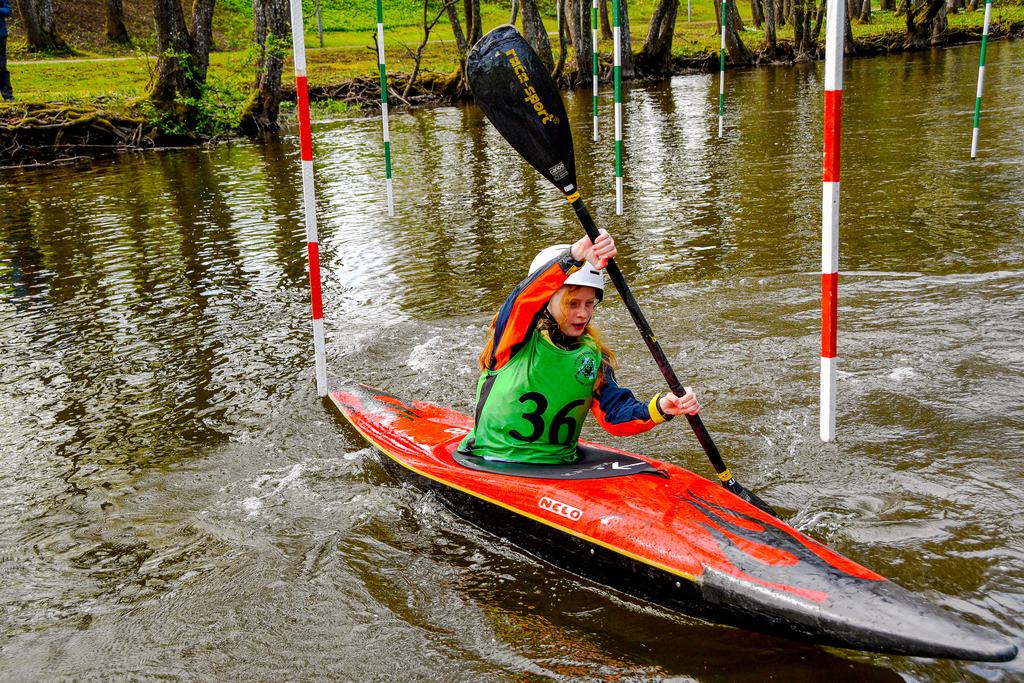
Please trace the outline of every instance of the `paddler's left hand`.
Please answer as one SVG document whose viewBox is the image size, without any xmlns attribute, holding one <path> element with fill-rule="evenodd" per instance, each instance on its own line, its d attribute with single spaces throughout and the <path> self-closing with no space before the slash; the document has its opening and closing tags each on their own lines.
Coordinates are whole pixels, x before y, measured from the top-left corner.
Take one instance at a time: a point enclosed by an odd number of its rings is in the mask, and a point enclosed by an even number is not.
<svg viewBox="0 0 1024 683">
<path fill-rule="evenodd" d="M 671 415 L 676 415 L 685 414 L 696 415 L 700 409 L 699 403 L 695 395 L 690 387 L 685 387 L 685 394 L 682 396 L 677 396 L 672 393 L 666 393 L 659 398 L 659 407 L 664 414 Z"/>
</svg>

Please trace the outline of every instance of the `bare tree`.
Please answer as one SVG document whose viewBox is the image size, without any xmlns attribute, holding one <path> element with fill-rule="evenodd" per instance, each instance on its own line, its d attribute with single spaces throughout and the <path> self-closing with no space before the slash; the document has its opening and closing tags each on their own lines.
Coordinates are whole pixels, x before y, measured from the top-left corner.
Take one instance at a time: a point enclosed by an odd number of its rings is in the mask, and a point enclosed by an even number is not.
<svg viewBox="0 0 1024 683">
<path fill-rule="evenodd" d="M 414 55 L 414 67 L 411 75 L 401 95 L 401 99 L 407 101 L 412 87 L 418 75 L 421 63 L 423 52 L 429 40 L 430 33 L 445 13 L 447 8 L 448 3 L 454 5 L 454 0 L 447 0 L 432 20 L 428 20 L 428 15 L 430 0 L 423 0 L 423 11 L 422 15 L 423 37 Z"/>
<path fill-rule="evenodd" d="M 17 0 L 25 28 L 27 43 L 27 51 L 32 52 L 49 52 L 66 53 L 71 50 L 66 43 L 59 35 L 56 28 L 53 0 Z"/>
</svg>

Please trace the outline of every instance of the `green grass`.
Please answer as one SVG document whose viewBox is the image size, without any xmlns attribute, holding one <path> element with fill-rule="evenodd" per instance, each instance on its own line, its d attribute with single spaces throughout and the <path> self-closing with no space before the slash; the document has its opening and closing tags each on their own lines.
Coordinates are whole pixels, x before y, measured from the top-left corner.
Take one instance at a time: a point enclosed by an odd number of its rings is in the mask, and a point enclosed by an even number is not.
<svg viewBox="0 0 1024 683">
<path fill-rule="evenodd" d="M 55 102 L 62 101 L 118 103 L 129 102 L 145 93 L 156 59 L 137 49 L 122 58 L 99 60 L 68 59 L 53 63 L 36 60 L 29 63 L 14 63 L 9 66 L 17 98 L 23 101 Z M 309 79 L 312 85 L 331 85 L 355 76 L 376 74 L 378 64 L 374 47 L 375 23 L 375 0 L 323 0 L 325 26 L 324 47 L 320 49 L 314 16 L 307 17 L 305 28 Z M 239 49 L 212 53 L 210 77 L 226 86 L 240 87 L 252 80 L 252 48 L 242 33 L 251 30 L 251 2 L 247 0 L 220 0 L 218 20 L 220 27 L 234 23 L 239 27 L 227 43 L 239 45 Z M 422 38 L 422 6 L 415 0 L 385 0 L 386 56 L 389 72 L 411 72 L 413 65 L 412 53 Z M 687 23 L 686 4 L 679 6 L 673 52 L 680 57 L 698 57 L 719 52 L 713 0 L 692 0 L 692 23 Z M 442 19 L 432 32 L 422 68 L 448 73 L 455 68 L 458 57 L 448 20 Z M 857 38 L 903 30 L 903 19 L 888 12 L 875 12 L 871 24 L 854 24 L 853 29 Z M 642 45 L 654 0 L 642 0 L 631 5 L 633 48 L 638 51 Z M 508 21 L 508 8 L 498 4 L 485 4 L 482 9 L 485 30 Z M 750 2 L 738 4 L 747 27 L 742 39 L 753 48 L 763 40 L 763 32 L 754 30 L 749 22 Z M 992 21 L 1024 21 L 1024 6 L 995 6 Z M 950 14 L 950 27 L 979 26 L 983 21 L 983 11 Z M 542 3 L 547 26 L 556 27 L 552 2 Z M 787 26 L 779 31 L 779 39 L 791 37 L 791 29 Z M 285 71 L 285 82 L 292 80 L 290 61 Z M 610 41 L 602 41 L 601 51 L 610 52 Z"/>
</svg>

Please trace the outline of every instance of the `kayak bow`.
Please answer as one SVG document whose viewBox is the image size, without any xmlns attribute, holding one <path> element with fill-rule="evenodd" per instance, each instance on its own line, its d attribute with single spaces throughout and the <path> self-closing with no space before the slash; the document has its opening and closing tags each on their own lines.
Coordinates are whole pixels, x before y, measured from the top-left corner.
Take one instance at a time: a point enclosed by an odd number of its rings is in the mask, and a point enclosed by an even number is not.
<svg viewBox="0 0 1024 683">
<path fill-rule="evenodd" d="M 959 619 L 875 573 L 847 559 L 717 485 L 681 467 L 585 442 L 582 460 L 567 466 L 524 466 L 489 463 L 455 451 L 472 424 L 470 417 L 426 402 L 408 402 L 367 386 L 335 384 L 328 395 L 345 418 L 416 486 L 433 491 L 454 513 L 565 569 L 650 601 L 713 621 L 827 645 L 904 655 L 1005 662 L 1016 657 L 1017 647 L 997 633 Z"/>
</svg>

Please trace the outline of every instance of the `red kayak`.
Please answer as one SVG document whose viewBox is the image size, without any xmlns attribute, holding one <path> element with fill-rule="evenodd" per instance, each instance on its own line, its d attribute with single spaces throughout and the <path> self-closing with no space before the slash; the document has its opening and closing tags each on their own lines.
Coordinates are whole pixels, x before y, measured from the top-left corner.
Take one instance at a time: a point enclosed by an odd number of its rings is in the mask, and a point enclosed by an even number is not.
<svg viewBox="0 0 1024 683">
<path fill-rule="evenodd" d="M 454 513 L 565 569 L 653 602 L 713 621 L 829 645 L 905 655 L 1005 662 L 1016 657 L 1017 647 L 997 633 L 958 619 L 879 575 L 843 557 L 708 480 L 678 466 L 582 441 L 579 461 L 562 466 L 490 462 L 455 450 L 472 425 L 470 417 L 429 403 L 403 400 L 367 386 L 335 385 L 329 396 L 349 422 L 417 486 L 434 491 Z"/>
</svg>

